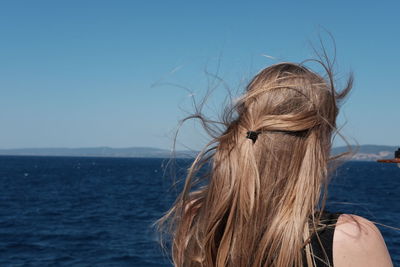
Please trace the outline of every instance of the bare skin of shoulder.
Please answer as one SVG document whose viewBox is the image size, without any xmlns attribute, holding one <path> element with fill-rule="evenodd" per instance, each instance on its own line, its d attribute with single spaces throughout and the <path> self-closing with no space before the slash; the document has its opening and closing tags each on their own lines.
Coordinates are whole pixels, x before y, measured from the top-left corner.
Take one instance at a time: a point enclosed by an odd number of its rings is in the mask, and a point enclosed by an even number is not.
<svg viewBox="0 0 400 267">
<path fill-rule="evenodd" d="M 333 262 L 335 267 L 392 267 L 393 265 L 387 248 L 383 238 L 378 228 L 371 221 L 359 216 L 347 214 L 342 214 L 338 219 L 335 230 L 333 242 Z"/>
</svg>

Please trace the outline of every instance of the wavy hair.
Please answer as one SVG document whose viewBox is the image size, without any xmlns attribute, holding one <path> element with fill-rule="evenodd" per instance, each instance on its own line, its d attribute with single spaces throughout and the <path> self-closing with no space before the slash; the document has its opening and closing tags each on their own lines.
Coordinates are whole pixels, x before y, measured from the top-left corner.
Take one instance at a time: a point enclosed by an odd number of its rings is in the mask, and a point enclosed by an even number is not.
<svg viewBox="0 0 400 267">
<path fill-rule="evenodd" d="M 325 203 L 328 179 L 328 165 L 333 133 L 336 131 L 336 118 L 338 114 L 340 101 L 351 91 L 353 79 L 351 74 L 343 90 L 337 91 L 334 84 L 332 65 L 321 60 L 314 60 L 323 66 L 327 74 L 323 77 L 305 66 L 304 62 L 299 64 L 285 62 L 273 65 L 262 70 L 251 80 L 242 96 L 225 109 L 220 122 L 210 121 L 199 112 L 189 117 L 200 119 L 212 139 L 196 157 L 188 170 L 183 189 L 172 207 L 158 222 L 159 227 L 170 234 L 173 262 L 175 266 L 236 266 L 275 266 L 280 267 L 303 266 L 305 260 L 310 267 L 315 264 L 309 238 L 317 232 L 322 223 L 320 217 Z M 248 131 L 259 131 L 256 142 L 246 137 Z M 224 126 L 220 134 L 212 130 L 211 125 Z M 208 166 L 208 173 L 201 175 L 199 170 Z"/>
</svg>

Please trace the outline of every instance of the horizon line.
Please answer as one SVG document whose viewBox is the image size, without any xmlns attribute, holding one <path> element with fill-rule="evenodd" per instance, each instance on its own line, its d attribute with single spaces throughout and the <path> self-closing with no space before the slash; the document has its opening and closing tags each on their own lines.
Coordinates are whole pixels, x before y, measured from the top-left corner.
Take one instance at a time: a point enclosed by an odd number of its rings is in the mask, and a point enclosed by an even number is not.
<svg viewBox="0 0 400 267">
<path fill-rule="evenodd" d="M 173 149 L 169 148 L 165 148 L 146 146 L 127 146 L 123 147 L 109 146 L 99 145 L 101 146 L 91 146 L 71 147 L 64 146 L 50 147 L 31 147 L 11 148 L 0 148 L 0 150 L 12 150 L 33 149 L 86 149 L 97 148 L 118 149 L 125 149 L 134 148 L 149 149 L 166 150 L 170 151 Z M 359 144 L 357 145 L 350 145 L 350 146 L 351 147 L 366 146 L 375 146 L 394 147 L 399 147 L 400 145 L 390 145 L 370 144 Z M 345 145 L 340 145 L 339 146 L 335 146 L 331 147 L 333 148 L 350 147 Z M 178 149 L 176 150 L 183 151 L 191 151 L 191 149 L 181 150 L 183 149 Z"/>
</svg>

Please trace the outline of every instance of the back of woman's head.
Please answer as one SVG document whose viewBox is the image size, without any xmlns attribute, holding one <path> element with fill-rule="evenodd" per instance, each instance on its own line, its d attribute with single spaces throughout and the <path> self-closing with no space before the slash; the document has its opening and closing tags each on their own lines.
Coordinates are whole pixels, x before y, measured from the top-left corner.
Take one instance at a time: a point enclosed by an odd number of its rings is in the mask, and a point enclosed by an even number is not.
<svg viewBox="0 0 400 267">
<path fill-rule="evenodd" d="M 249 83 L 243 96 L 224 112 L 222 122 L 226 128 L 210 142 L 208 148 L 203 150 L 194 161 L 187 176 L 184 189 L 172 208 L 160 222 L 169 222 L 172 238 L 173 259 L 176 266 L 302 266 L 303 262 L 312 263 L 311 250 L 308 242 L 311 235 L 318 229 L 319 221 L 317 207 L 321 200 L 321 190 L 327 186 L 327 166 L 331 144 L 332 133 L 336 128 L 336 117 L 338 113 L 338 102 L 350 91 L 352 79 L 349 79 L 346 88 L 339 93 L 334 88 L 333 75 L 329 67 L 325 67 L 328 75 L 324 78 L 300 64 L 290 63 L 281 63 L 269 67 L 258 73 Z M 197 175 L 200 168 L 206 163 L 210 163 L 210 170 L 205 176 L 201 187 L 196 186 L 199 182 Z M 198 115 L 205 123 L 207 120 Z"/>
</svg>

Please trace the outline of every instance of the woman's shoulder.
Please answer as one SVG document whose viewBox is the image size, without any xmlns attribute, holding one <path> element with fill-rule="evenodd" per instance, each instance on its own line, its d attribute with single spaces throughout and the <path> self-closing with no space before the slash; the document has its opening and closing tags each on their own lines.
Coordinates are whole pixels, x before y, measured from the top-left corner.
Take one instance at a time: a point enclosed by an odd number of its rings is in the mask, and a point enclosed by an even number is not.
<svg viewBox="0 0 400 267">
<path fill-rule="evenodd" d="M 350 266 L 358 267 L 359 266 L 379 266 L 384 267 L 389 266 L 393 266 L 390 256 L 383 238 L 379 230 L 374 223 L 363 217 L 351 214 L 340 214 L 337 219 L 333 241 L 333 259 L 335 267 Z"/>
</svg>

